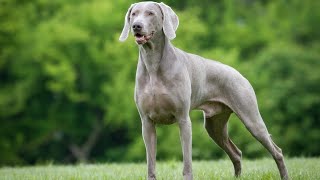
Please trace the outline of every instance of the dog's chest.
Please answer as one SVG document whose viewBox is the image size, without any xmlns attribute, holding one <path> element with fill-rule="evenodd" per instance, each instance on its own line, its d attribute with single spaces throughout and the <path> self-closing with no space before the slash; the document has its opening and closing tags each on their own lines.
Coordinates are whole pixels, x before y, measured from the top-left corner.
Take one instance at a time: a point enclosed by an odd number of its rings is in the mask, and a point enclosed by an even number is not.
<svg viewBox="0 0 320 180">
<path fill-rule="evenodd" d="M 149 118 L 156 123 L 163 124 L 170 124 L 175 122 L 174 114 L 175 114 L 178 105 L 177 102 L 178 101 L 176 96 L 173 92 L 170 86 L 170 83 L 162 79 L 155 76 L 150 76 L 148 77 L 141 77 L 136 83 L 136 102 L 139 109 Z"/>
</svg>

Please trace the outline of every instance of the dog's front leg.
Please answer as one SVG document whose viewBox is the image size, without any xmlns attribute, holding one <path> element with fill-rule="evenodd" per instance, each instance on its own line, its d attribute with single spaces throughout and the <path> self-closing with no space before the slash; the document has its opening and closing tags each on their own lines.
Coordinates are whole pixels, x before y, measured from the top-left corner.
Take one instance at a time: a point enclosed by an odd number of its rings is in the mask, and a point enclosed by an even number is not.
<svg viewBox="0 0 320 180">
<path fill-rule="evenodd" d="M 189 116 L 187 118 L 183 118 L 183 119 L 179 121 L 180 135 L 181 142 L 183 155 L 183 174 L 184 180 L 191 180 L 193 179 L 192 170 L 192 133 L 191 122 Z"/>
<path fill-rule="evenodd" d="M 148 174 L 147 180 L 154 180 L 156 179 L 155 170 L 156 152 L 156 131 L 155 124 L 154 124 L 148 119 L 143 119 L 142 122 L 142 131 L 143 139 L 145 144 L 147 160 Z"/>
</svg>

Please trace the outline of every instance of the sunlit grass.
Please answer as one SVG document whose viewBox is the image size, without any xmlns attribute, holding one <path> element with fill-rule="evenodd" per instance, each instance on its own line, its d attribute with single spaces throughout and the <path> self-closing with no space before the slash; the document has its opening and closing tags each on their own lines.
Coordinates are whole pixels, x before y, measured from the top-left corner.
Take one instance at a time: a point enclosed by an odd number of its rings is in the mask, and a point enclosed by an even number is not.
<svg viewBox="0 0 320 180">
<path fill-rule="evenodd" d="M 108 163 L 104 164 L 91 164 L 67 165 L 51 165 L 41 166 L 19 167 L 4 167 L 0 169 L 0 179 L 24 179 L 28 180 L 39 179 L 44 180 L 49 179 L 62 180 L 69 179 L 73 180 L 84 179 L 103 179 L 112 180 L 145 179 L 146 175 L 146 167 L 145 163 Z M 226 160 L 206 161 L 194 161 L 193 163 L 194 179 L 206 180 L 207 179 L 235 179 L 233 176 L 233 168 L 231 163 L 227 158 Z M 243 160 L 243 170 L 242 176 L 238 179 L 263 179 L 267 180 L 274 179 L 280 179 L 276 165 L 272 159 L 268 158 L 269 159 L 251 160 Z M 310 180 L 315 179 L 320 179 L 320 158 L 287 158 L 286 163 L 288 167 L 289 173 L 291 179 L 306 179 Z M 175 161 L 169 161 L 165 162 L 157 162 L 157 178 L 166 180 L 175 179 L 182 179 L 182 163 Z"/>
</svg>

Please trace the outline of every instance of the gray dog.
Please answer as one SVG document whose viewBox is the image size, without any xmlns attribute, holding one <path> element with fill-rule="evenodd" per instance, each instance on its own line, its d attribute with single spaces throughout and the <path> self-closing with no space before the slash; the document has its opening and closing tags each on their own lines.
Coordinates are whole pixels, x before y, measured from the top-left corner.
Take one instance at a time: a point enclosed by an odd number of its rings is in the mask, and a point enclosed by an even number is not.
<svg viewBox="0 0 320 180">
<path fill-rule="evenodd" d="M 272 155 L 278 167 L 282 179 L 288 179 L 288 175 L 281 150 L 272 140 L 260 114 L 258 109 L 256 97 L 253 89 L 249 82 L 236 70 L 228 66 L 216 61 L 206 59 L 196 55 L 187 53 L 173 46 L 170 41 L 176 37 L 175 32 L 179 23 L 178 17 L 171 8 L 163 3 L 150 2 L 133 3 L 126 14 L 124 27 L 120 37 L 120 41 L 125 41 L 131 29 L 139 48 L 139 57 L 136 74 L 135 101 L 141 118 L 142 126 L 142 132 L 147 154 L 148 179 L 156 179 L 155 171 L 156 151 L 156 124 L 171 124 L 177 122 L 179 126 L 183 153 L 183 173 L 184 179 L 192 179 L 192 137 L 191 124 L 189 113 L 191 110 L 196 109 L 204 111 L 205 117 L 205 128 L 210 136 L 229 156 L 234 166 L 235 176 L 241 175 L 241 152 L 229 138 L 227 130 L 227 124 L 229 116 L 233 112 L 238 116 L 250 132 Z"/>
</svg>

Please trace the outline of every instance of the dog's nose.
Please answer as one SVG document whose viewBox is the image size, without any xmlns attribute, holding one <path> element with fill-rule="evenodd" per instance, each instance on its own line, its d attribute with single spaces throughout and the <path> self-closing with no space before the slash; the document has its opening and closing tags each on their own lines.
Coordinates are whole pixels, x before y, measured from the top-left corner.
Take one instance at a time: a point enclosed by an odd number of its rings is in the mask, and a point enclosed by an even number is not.
<svg viewBox="0 0 320 180">
<path fill-rule="evenodd" d="M 137 22 L 135 23 L 134 23 L 132 27 L 134 31 L 141 31 L 143 26 L 142 23 Z"/>
</svg>

